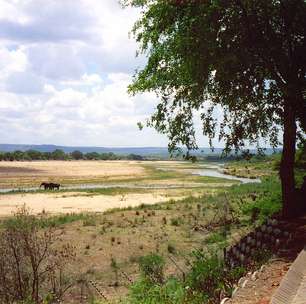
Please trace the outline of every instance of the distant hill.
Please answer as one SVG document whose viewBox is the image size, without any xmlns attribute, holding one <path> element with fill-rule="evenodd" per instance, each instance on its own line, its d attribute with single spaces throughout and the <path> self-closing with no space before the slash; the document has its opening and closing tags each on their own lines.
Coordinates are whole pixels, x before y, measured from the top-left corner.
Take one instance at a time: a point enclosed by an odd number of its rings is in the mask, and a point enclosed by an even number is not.
<svg viewBox="0 0 306 304">
<path fill-rule="evenodd" d="M 166 157 L 169 155 L 167 147 L 95 147 L 87 146 L 89 147 L 79 146 L 69 146 L 47 145 L 38 145 L 16 144 L 0 144 L 0 152 L 12 152 L 17 150 L 24 151 L 32 149 L 42 152 L 52 152 L 57 149 L 60 149 L 67 153 L 77 150 L 81 151 L 83 153 L 94 152 L 103 153 L 107 153 L 112 152 L 116 154 L 121 155 L 135 154 L 145 156 L 162 156 Z M 198 155 L 217 155 L 222 153 L 222 148 L 216 148 L 212 152 L 210 148 L 205 147 L 193 152 L 193 154 Z M 270 149 L 267 149 L 266 154 L 272 154 L 274 150 Z M 255 151 L 250 152 L 256 152 Z"/>
</svg>

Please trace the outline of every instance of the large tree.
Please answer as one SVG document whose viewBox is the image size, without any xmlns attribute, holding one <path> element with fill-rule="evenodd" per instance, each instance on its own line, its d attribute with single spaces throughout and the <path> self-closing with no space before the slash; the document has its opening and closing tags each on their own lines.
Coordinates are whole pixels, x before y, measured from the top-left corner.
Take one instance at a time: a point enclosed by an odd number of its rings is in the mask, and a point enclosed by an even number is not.
<svg viewBox="0 0 306 304">
<path fill-rule="evenodd" d="M 145 54 L 148 58 L 146 65 L 136 73 L 128 90 L 133 94 L 146 91 L 155 91 L 161 100 L 147 123 L 169 137 L 169 147 L 171 151 L 179 145 L 184 145 L 189 149 L 196 149 L 195 132 L 193 120 L 195 113 L 200 114 L 203 132 L 211 140 L 217 135 L 226 142 L 225 150 L 238 149 L 247 144 L 260 146 L 262 137 L 274 146 L 278 145 L 279 134 L 283 134 L 283 150 L 280 173 L 283 198 L 283 214 L 288 217 L 294 213 L 294 164 L 297 135 L 305 135 L 306 125 L 306 39 L 306 0 L 135 0 L 123 0 L 124 4 L 141 8 L 141 16 L 132 30 L 140 46 L 139 53 Z M 214 112 L 221 105 L 223 117 L 217 120 Z"/>
</svg>

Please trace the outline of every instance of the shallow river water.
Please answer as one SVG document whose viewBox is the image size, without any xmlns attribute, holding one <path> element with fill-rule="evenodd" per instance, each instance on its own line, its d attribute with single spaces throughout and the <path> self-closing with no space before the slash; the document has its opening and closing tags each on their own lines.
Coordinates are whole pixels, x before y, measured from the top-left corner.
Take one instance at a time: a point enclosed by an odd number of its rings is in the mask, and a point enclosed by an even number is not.
<svg viewBox="0 0 306 304">
<path fill-rule="evenodd" d="M 208 176 L 212 177 L 223 178 L 227 179 L 240 181 L 242 183 L 259 183 L 261 182 L 260 179 L 252 179 L 248 178 L 238 177 L 231 175 L 225 174 L 223 173 L 222 164 L 218 164 L 218 165 L 209 166 L 209 167 L 205 165 L 205 168 L 203 165 L 203 169 L 199 169 L 193 170 L 192 174 L 203 176 Z"/>
</svg>

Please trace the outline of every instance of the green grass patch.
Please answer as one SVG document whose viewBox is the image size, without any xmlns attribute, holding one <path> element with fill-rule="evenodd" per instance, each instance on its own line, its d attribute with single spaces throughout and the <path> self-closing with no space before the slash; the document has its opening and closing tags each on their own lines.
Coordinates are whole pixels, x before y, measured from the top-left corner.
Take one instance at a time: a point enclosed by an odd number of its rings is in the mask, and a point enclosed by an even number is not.
<svg viewBox="0 0 306 304">
<path fill-rule="evenodd" d="M 213 232 L 215 233 L 211 233 L 205 240 L 205 243 L 208 244 L 224 243 L 226 240 L 226 235 L 224 233 L 220 232 Z"/>
</svg>

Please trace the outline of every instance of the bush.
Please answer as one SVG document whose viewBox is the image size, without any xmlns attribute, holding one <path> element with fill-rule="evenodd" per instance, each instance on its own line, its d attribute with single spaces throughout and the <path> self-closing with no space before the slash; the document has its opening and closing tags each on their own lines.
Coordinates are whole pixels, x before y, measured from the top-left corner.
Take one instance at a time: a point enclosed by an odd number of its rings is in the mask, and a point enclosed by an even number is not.
<svg viewBox="0 0 306 304">
<path fill-rule="evenodd" d="M 176 253 L 176 249 L 174 245 L 172 244 L 168 244 L 167 249 L 170 254 L 175 254 Z"/>
<path fill-rule="evenodd" d="M 230 295 L 232 291 L 234 284 L 241 275 L 245 272 L 245 268 L 236 268 L 232 270 L 227 270 L 225 266 L 223 261 L 215 254 L 209 255 L 198 251 L 194 253 L 195 260 L 193 263 L 192 268 L 187 278 L 186 283 L 190 290 L 192 295 L 197 295 L 197 297 L 202 297 L 203 303 L 216 303 L 220 300 L 220 296 L 221 292 L 224 294 Z"/>
<path fill-rule="evenodd" d="M 233 197 L 243 198 L 243 204 L 240 206 L 242 214 L 250 217 L 250 219 L 257 220 L 257 219 L 261 222 L 265 221 L 269 217 L 270 217 L 281 210 L 281 191 L 280 182 L 277 177 L 270 177 L 262 180 L 262 182 L 257 184 L 246 184 L 232 187 L 230 195 Z M 250 193 L 257 195 L 255 200 L 250 199 Z"/>
<path fill-rule="evenodd" d="M 170 278 L 164 285 L 159 285 L 153 284 L 149 281 L 145 279 L 142 279 L 138 281 L 131 286 L 130 291 L 128 298 L 127 303 L 134 304 L 182 304 L 187 303 L 185 300 L 185 292 L 183 284 L 174 278 Z"/>
<path fill-rule="evenodd" d="M 83 226 L 96 226 L 96 218 L 93 216 L 88 215 L 88 216 L 84 218 L 83 222 Z"/>
<path fill-rule="evenodd" d="M 57 237 L 51 228 L 40 230 L 40 222 L 23 207 L 15 215 L 13 220 L 7 221 L 0 233 L 0 303 L 41 303 L 42 299 L 45 299 L 46 295 L 53 300 L 60 300 L 63 296 L 64 289 L 67 291 L 71 283 L 64 273 L 69 262 L 74 256 L 72 247 L 68 245 L 55 249 L 53 244 L 57 241 Z"/>
<path fill-rule="evenodd" d="M 205 239 L 205 243 L 208 244 L 222 243 L 226 241 L 226 235 L 224 233 L 216 232 L 211 234 Z"/>
<path fill-rule="evenodd" d="M 221 293 L 227 295 L 231 294 L 235 282 L 245 273 L 245 269 L 239 267 L 231 270 L 227 270 L 223 261 L 218 258 L 217 254 L 208 255 L 198 251 L 194 253 L 194 260 L 191 270 L 187 276 L 185 281 L 181 281 L 172 277 L 168 279 L 163 283 L 157 282 L 151 279 L 151 275 L 154 271 L 152 269 L 152 265 L 163 263 L 161 257 L 154 255 L 143 257 L 142 264 L 145 268 L 145 275 L 130 287 L 130 292 L 126 303 L 133 304 L 183 304 L 187 303 L 192 304 L 206 304 L 219 303 Z"/>
<path fill-rule="evenodd" d="M 179 217 L 175 218 L 172 218 L 171 221 L 171 225 L 174 226 L 180 226 L 183 222 L 183 220 Z"/>
<path fill-rule="evenodd" d="M 244 213 L 250 216 L 254 219 L 258 219 L 262 222 L 266 220 L 268 218 L 272 216 L 281 210 L 281 195 L 280 191 L 275 191 L 274 193 L 272 189 L 271 188 L 271 192 L 268 192 L 263 196 L 257 199 L 256 200 L 255 202 L 250 204 L 246 204 L 243 208 L 243 213 Z"/>
<path fill-rule="evenodd" d="M 156 254 L 149 254 L 151 255 L 144 256 L 139 259 L 139 266 L 141 273 L 145 279 L 146 279 L 152 283 L 159 284 L 163 283 L 164 279 L 164 267 L 165 263 L 164 259 L 160 256 Z"/>
</svg>

